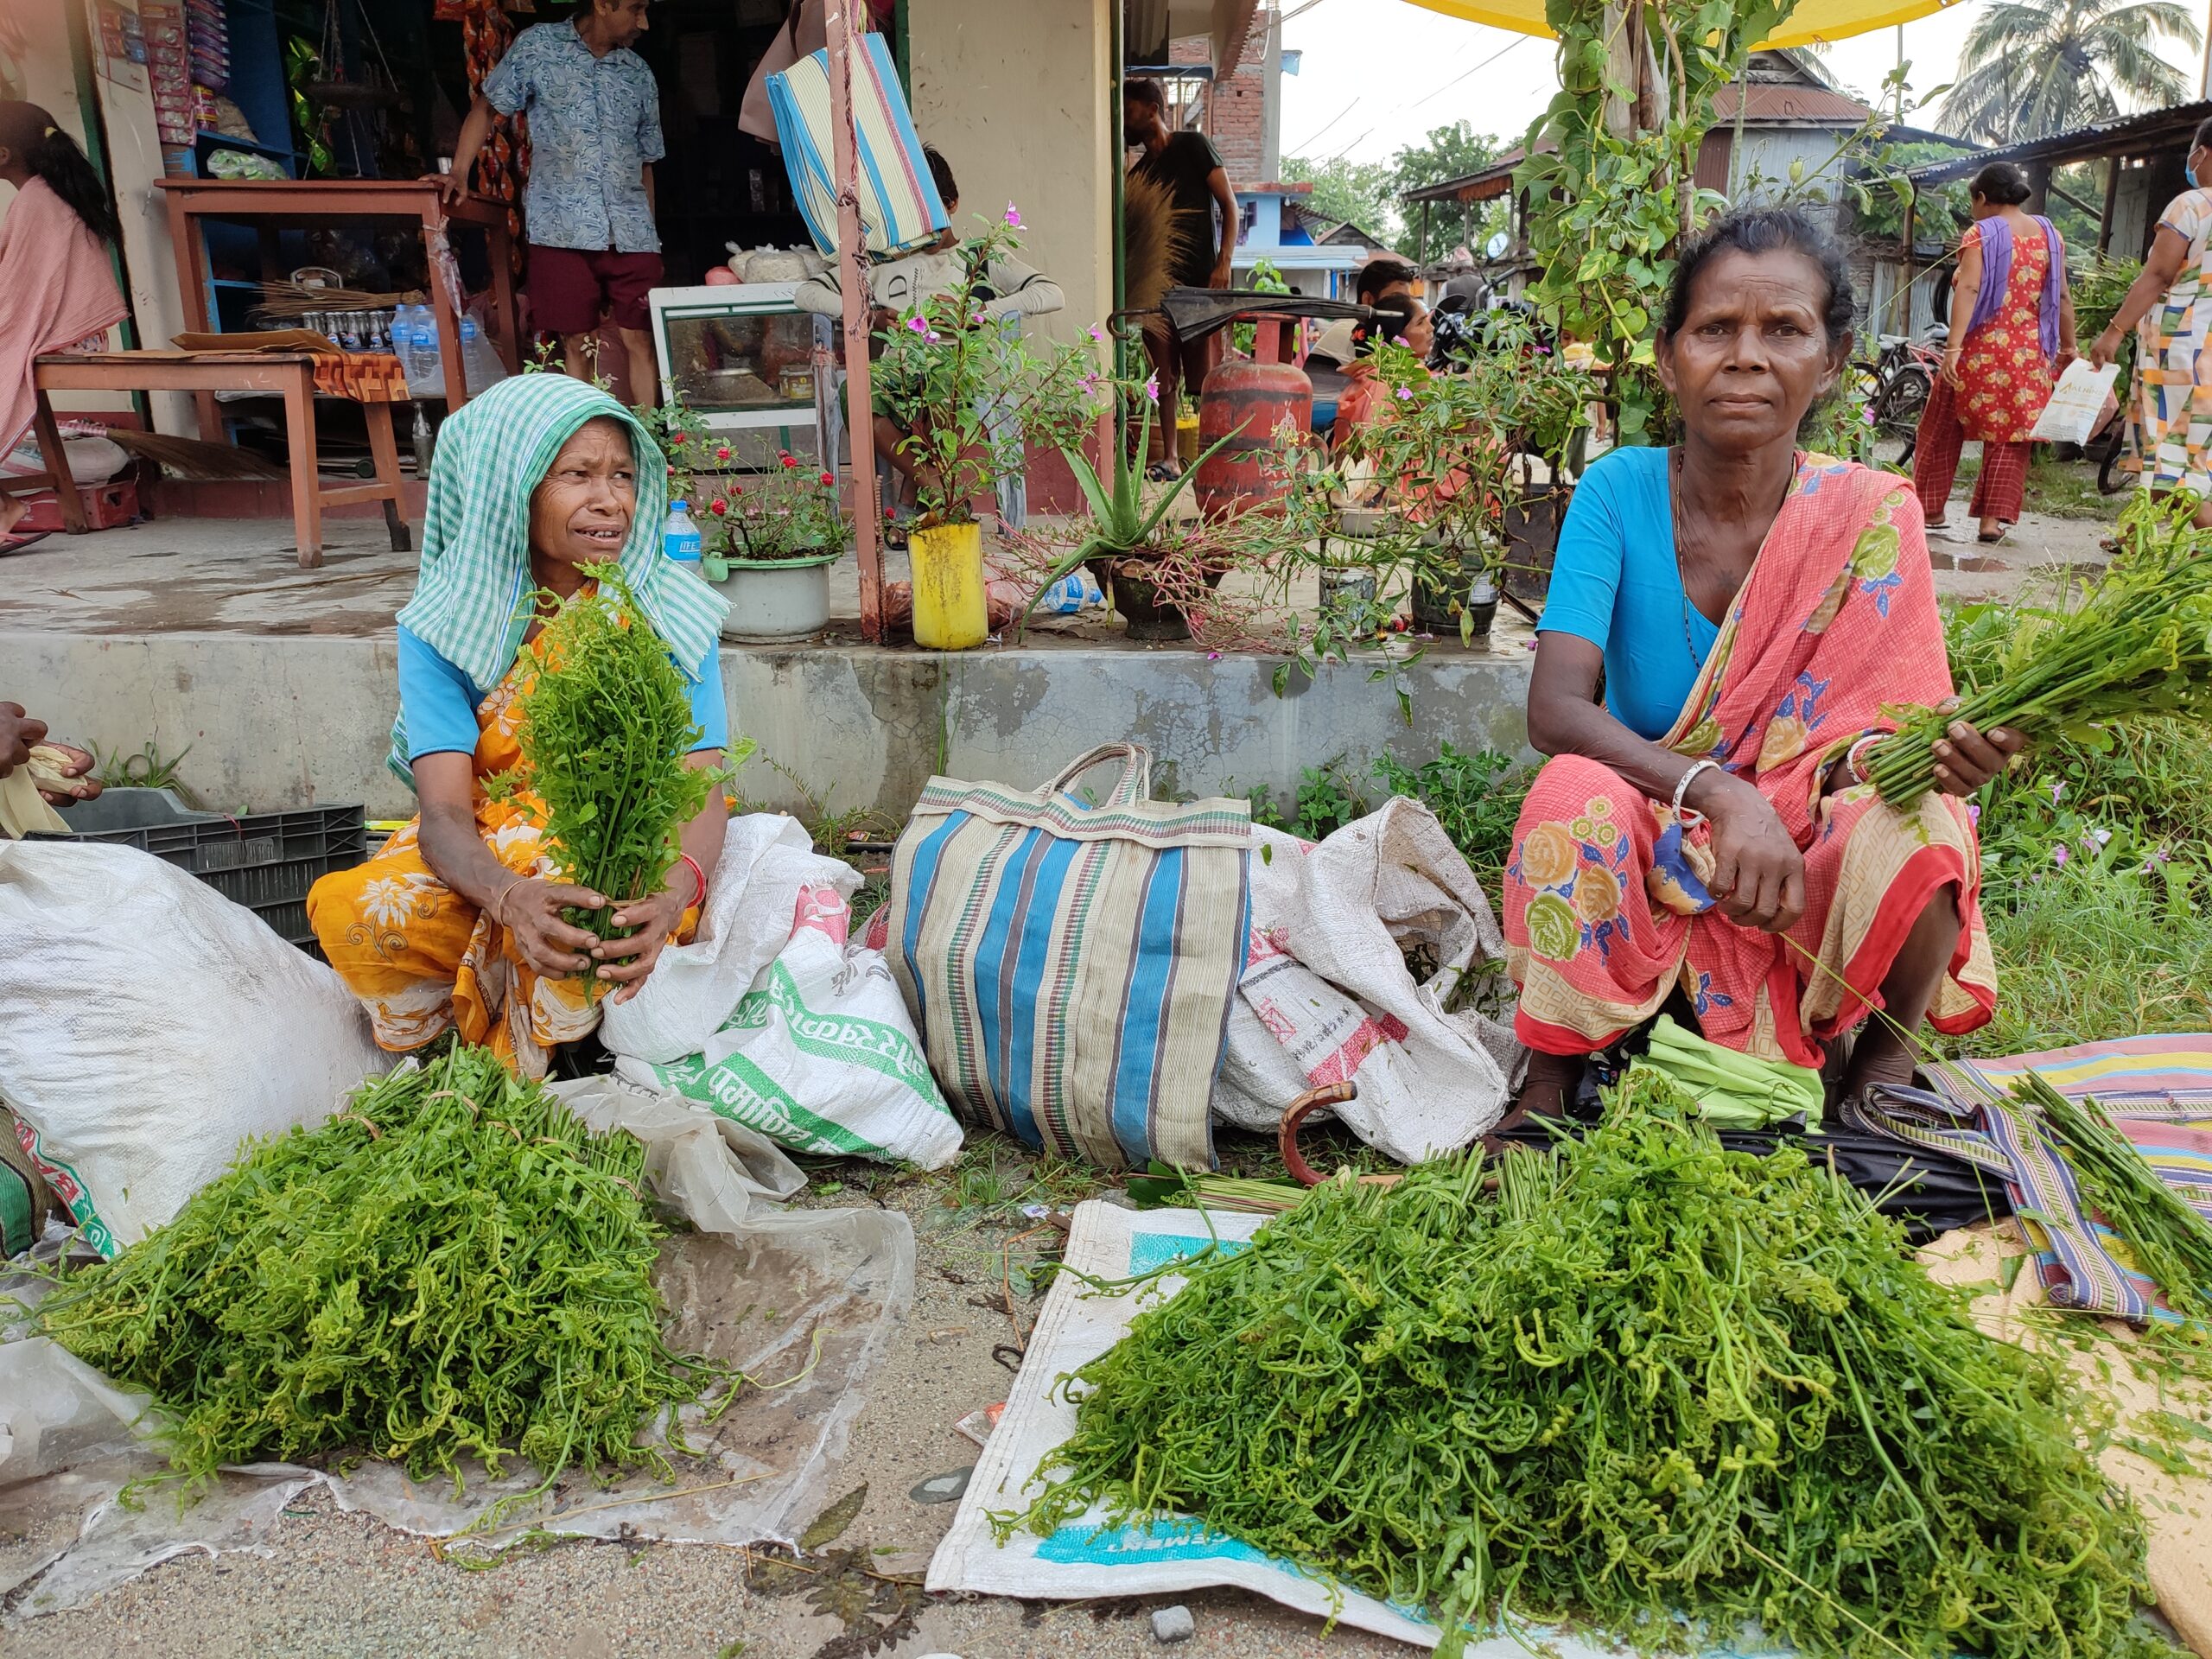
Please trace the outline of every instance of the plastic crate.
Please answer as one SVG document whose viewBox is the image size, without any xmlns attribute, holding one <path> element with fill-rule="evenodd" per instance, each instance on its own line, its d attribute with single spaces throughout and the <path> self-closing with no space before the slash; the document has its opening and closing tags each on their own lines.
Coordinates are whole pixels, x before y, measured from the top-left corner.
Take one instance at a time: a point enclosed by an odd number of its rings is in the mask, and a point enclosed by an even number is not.
<svg viewBox="0 0 2212 1659">
<path fill-rule="evenodd" d="M 365 807 L 356 804 L 226 817 L 220 817 L 51 837 L 124 844 L 137 848 L 175 864 L 255 912 L 287 940 L 319 957 L 321 954 L 308 922 L 304 903 L 312 884 L 322 874 L 363 862 L 367 855 Z"/>
</svg>

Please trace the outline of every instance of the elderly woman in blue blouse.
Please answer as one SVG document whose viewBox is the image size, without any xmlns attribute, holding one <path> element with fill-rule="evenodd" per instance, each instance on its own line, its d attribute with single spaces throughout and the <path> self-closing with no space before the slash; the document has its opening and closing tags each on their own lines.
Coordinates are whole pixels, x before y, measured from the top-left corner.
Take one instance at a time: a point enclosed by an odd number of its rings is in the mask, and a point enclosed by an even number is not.
<svg viewBox="0 0 2212 1659">
<path fill-rule="evenodd" d="M 590 1033 L 602 1007 L 581 975 L 593 964 L 621 999 L 634 995 L 669 941 L 689 933 L 721 847 L 728 817 L 719 785 L 681 836 L 683 854 L 664 891 L 626 905 L 612 920 L 633 934 L 603 940 L 563 919 L 563 908 L 599 909 L 604 899 L 557 878 L 518 741 L 518 696 L 537 672 L 542 606 L 587 589 L 584 564 L 619 563 L 645 616 L 688 678 L 698 739 L 690 765 L 718 767 L 729 729 L 716 647 L 723 603 L 697 575 L 662 556 L 658 532 L 665 505 L 665 461 L 635 417 L 596 388 L 562 375 L 528 374 L 505 381 L 448 419 L 431 482 L 421 581 L 397 620 L 400 718 L 395 725 L 392 766 L 416 789 L 422 812 L 366 864 L 324 877 L 309 893 L 308 916 L 329 962 L 368 1007 L 378 1044 L 395 1052 L 417 1049 L 456 1027 L 466 1042 L 487 1045 L 524 1075 L 543 1076 L 553 1047 Z"/>
</svg>

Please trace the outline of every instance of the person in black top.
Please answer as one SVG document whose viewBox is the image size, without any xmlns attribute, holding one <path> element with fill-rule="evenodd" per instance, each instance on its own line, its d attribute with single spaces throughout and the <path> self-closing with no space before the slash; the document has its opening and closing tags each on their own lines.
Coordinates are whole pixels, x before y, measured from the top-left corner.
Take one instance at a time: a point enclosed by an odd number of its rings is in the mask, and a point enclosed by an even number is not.
<svg viewBox="0 0 2212 1659">
<path fill-rule="evenodd" d="M 1131 170 L 1147 175 L 1165 188 L 1172 198 L 1185 238 L 1185 249 L 1172 276 L 1176 285 L 1228 289 L 1238 225 L 1236 200 L 1217 150 L 1204 133 L 1169 130 L 1166 122 L 1164 90 L 1155 79 L 1131 80 L 1123 89 L 1126 137 L 1143 149 Z M 1160 416 L 1153 433 L 1160 459 L 1150 472 L 1156 478 L 1173 478 L 1177 469 L 1167 458 L 1179 392 L 1185 382 L 1194 398 L 1202 391 L 1216 337 L 1179 344 L 1164 327 L 1147 329 L 1146 342 L 1160 385 Z"/>
</svg>

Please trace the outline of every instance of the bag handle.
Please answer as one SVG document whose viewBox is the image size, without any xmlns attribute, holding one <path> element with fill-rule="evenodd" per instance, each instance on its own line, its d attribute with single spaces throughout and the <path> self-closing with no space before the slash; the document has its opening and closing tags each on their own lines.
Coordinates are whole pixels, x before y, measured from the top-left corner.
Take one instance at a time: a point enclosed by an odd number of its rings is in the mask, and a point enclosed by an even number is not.
<svg viewBox="0 0 2212 1659">
<path fill-rule="evenodd" d="M 1049 795 L 1066 791 L 1082 775 L 1097 765 L 1118 758 L 1124 763 L 1120 775 L 1105 799 L 1106 806 L 1128 806 L 1149 798 L 1151 785 L 1149 750 L 1130 741 L 1103 744 L 1071 762 L 1045 785 L 1044 792 Z"/>
</svg>

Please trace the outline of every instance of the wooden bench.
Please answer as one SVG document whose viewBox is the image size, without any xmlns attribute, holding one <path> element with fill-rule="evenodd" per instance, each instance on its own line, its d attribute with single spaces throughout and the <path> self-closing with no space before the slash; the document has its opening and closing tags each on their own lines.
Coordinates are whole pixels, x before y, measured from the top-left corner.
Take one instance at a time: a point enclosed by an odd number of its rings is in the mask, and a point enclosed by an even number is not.
<svg viewBox="0 0 2212 1659">
<path fill-rule="evenodd" d="M 34 429 L 47 469 L 44 474 L 6 475 L 0 486 L 15 494 L 29 488 L 56 487 L 65 529 L 81 534 L 86 528 L 81 501 L 69 480 L 48 394 L 56 391 L 247 391 L 281 396 L 284 401 L 296 537 L 301 569 L 316 569 L 322 562 L 322 513 L 331 507 L 380 500 L 393 550 L 409 550 L 412 538 L 402 513 L 403 486 L 390 403 L 365 401 L 361 404 L 375 469 L 374 482 L 326 485 L 320 477 L 315 420 L 315 356 L 306 353 L 198 353 L 140 351 L 44 355 L 35 360 L 36 404 Z"/>
</svg>

